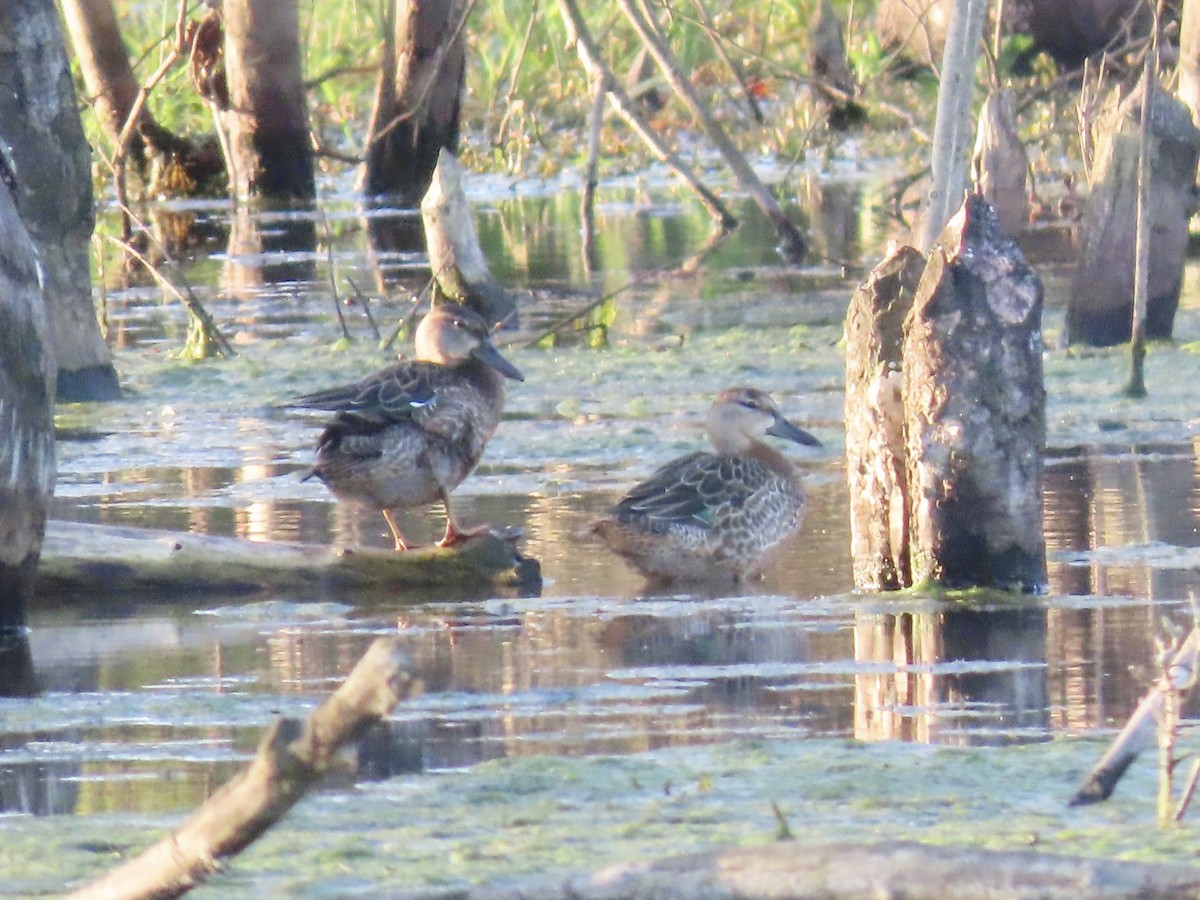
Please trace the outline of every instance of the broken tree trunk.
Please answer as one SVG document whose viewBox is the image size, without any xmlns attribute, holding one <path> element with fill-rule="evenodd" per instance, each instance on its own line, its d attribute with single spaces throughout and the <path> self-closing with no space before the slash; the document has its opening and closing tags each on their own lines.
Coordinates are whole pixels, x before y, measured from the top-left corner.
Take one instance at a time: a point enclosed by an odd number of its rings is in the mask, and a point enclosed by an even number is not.
<svg viewBox="0 0 1200 900">
<path fill-rule="evenodd" d="M 225 26 L 225 53 L 229 106 L 219 114 L 226 132 L 231 194 L 239 202 L 257 198 L 275 200 L 311 200 L 316 194 L 312 143 L 310 135 L 299 43 L 298 4 L 266 0 L 225 0 L 221 8 Z"/>
<path fill-rule="evenodd" d="M 903 327 L 926 261 L 913 247 L 904 246 L 895 250 L 873 270 L 852 296 L 846 320 L 846 380 L 845 409 L 847 470 L 850 492 L 851 547 L 855 587 L 864 590 L 892 590 L 911 585 L 907 515 L 907 480 L 904 452 L 902 386 Z"/>
<path fill-rule="evenodd" d="M 280 718 L 261 741 L 255 758 L 196 811 L 180 827 L 135 858 L 69 895 L 79 900 L 181 896 L 221 869 L 224 861 L 236 855 L 261 836 L 330 771 L 341 747 L 359 739 L 400 702 L 421 689 L 411 664 L 395 638 L 377 638 L 340 687 L 303 722 L 289 718 Z"/>
<path fill-rule="evenodd" d="M 973 180 L 977 188 L 997 212 L 1002 230 L 1010 237 L 1018 238 L 1029 225 L 1030 208 L 1028 180 L 1029 166 L 1027 154 L 1017 131 L 1014 108 L 1015 96 L 1013 90 L 1005 88 L 990 92 L 980 111 L 972 164 Z"/>
<path fill-rule="evenodd" d="M 516 325 L 516 306 L 514 298 L 494 280 L 478 241 L 474 220 L 465 193 L 463 182 L 464 170 L 455 157 L 444 149 L 440 152 L 429 190 L 421 202 L 421 209 L 431 270 L 439 293 L 446 299 L 474 308 L 489 324 Z"/>
<path fill-rule="evenodd" d="M 37 249 L 44 280 L 44 296 L 57 370 L 57 399 L 64 401 L 102 401 L 120 398 L 121 392 L 111 353 L 99 328 L 91 287 L 89 249 L 94 220 L 89 150 L 82 126 L 55 4 L 49 0 L 13 0 L 0 4 L 0 33 L 8 38 L 0 42 L 0 141 L 9 149 L 16 177 L 15 199 L 22 220 Z"/>
<path fill-rule="evenodd" d="M 385 49 L 368 137 L 362 188 L 368 196 L 387 195 L 392 203 L 405 207 L 416 206 L 429 187 L 442 150 L 455 152 L 459 137 L 461 103 L 465 79 L 466 17 L 472 4 L 459 0 L 387 0 Z"/>
<path fill-rule="evenodd" d="M 15 182 L 7 157 L 0 153 L 0 292 L 0 471 L 3 475 L 0 492 L 0 639 L 6 639 L 22 627 L 33 590 L 55 475 L 54 413 L 55 367 L 51 346 L 37 252 L 19 215 L 9 186 Z"/>
<path fill-rule="evenodd" d="M 904 345 L 904 395 L 910 500 L 911 560 L 914 583 L 932 582 L 951 588 L 982 586 L 1031 591 L 1045 586 L 1046 570 L 1042 515 L 1042 478 L 1046 428 L 1041 339 L 1042 285 L 1014 243 L 1001 229 L 995 213 L 981 196 L 971 195 L 946 227 L 933 250 L 916 294 Z"/>
<path fill-rule="evenodd" d="M 1098 139 L 1092 191 L 1086 203 L 1081 231 L 1082 249 L 1072 283 L 1066 321 L 1067 341 L 1104 347 L 1130 340 L 1133 310 L 1139 125 L 1144 86 L 1140 87 L 1097 125 Z M 1200 149 L 1200 131 L 1193 125 L 1189 108 L 1155 83 L 1152 95 L 1149 142 L 1149 228 L 1154 237 L 1150 249 L 1145 338 L 1170 339 L 1178 305 L 1188 238 L 1188 222 L 1196 205 L 1194 186 Z"/>
<path fill-rule="evenodd" d="M 170 132 L 155 120 L 140 94 L 144 87 L 136 80 L 127 49 L 121 34 L 112 0 L 64 0 L 61 4 L 64 19 L 89 97 L 104 133 L 115 150 L 115 157 L 127 152 L 144 176 L 149 162 L 155 163 L 150 193 L 193 194 L 224 175 L 224 164 L 216 140 L 209 135 L 194 143 Z M 121 146 L 131 114 L 136 116 L 135 126 L 129 130 L 125 148 Z"/>
</svg>

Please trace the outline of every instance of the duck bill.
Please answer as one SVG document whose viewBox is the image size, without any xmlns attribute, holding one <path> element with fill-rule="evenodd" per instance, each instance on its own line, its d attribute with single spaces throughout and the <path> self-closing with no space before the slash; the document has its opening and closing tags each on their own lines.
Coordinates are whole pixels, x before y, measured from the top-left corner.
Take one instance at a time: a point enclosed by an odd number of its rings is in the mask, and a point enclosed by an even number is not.
<svg viewBox="0 0 1200 900">
<path fill-rule="evenodd" d="M 771 426 L 766 430 L 766 434 L 792 441 L 802 445 L 815 446 L 821 446 L 821 442 L 816 437 L 800 428 L 781 416 L 777 416 Z"/>
<path fill-rule="evenodd" d="M 478 360 L 508 378 L 519 381 L 525 380 L 522 373 L 498 352 L 495 346 L 489 342 L 480 345 L 472 354 Z"/>
</svg>

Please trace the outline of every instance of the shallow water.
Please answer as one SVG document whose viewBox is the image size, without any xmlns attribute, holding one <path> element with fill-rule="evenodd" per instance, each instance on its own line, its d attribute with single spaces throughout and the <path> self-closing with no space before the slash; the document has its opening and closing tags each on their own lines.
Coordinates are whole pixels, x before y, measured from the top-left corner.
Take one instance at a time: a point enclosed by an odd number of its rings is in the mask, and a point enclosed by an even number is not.
<svg viewBox="0 0 1200 900">
<path fill-rule="evenodd" d="M 803 270 L 778 266 L 769 229 L 748 209 L 746 226 L 709 257 L 704 278 L 663 278 L 653 272 L 681 264 L 706 238 L 707 224 L 690 202 L 651 184 L 612 186 L 603 196 L 596 254 L 589 271 L 580 251 L 574 195 L 552 186 L 507 200 L 494 186 L 479 199 L 480 232 L 498 278 L 524 291 L 522 329 L 500 339 L 528 380 L 509 389 L 508 415 L 479 470 L 455 495 L 460 518 L 522 527 L 524 553 L 540 560 L 546 582 L 539 596 L 469 597 L 403 593 L 356 603 L 333 595 L 315 604 L 288 597 L 142 598 L 120 602 L 44 597 L 32 612 L 30 646 L 41 696 L 0 701 L 0 810 L 40 814 L 168 811 L 192 807 L 249 755 L 264 724 L 278 714 L 302 714 L 339 682 L 374 635 L 398 631 L 427 686 L 360 749 L 356 778 L 452 770 L 494 758 L 617 753 L 755 738 L 901 740 L 956 745 L 1034 742 L 1121 723 L 1144 688 L 1160 618 L 1183 621 L 1198 577 L 1189 550 L 1200 547 L 1200 482 L 1185 382 L 1168 375 L 1196 358 L 1183 348 L 1151 356 L 1150 382 L 1162 405 L 1147 410 L 1104 398 L 1096 380 L 1112 370 L 1114 357 L 1050 358 L 1052 458 L 1045 483 L 1051 591 L 1044 597 L 955 604 L 917 596 L 853 595 L 841 441 L 840 336 L 845 303 L 860 274 L 831 263 L 876 258 L 888 233 L 879 186 L 848 182 L 804 198 L 820 260 Z M 320 243 L 310 253 L 226 253 L 227 209 L 193 206 L 207 236 L 184 273 L 240 352 L 237 360 L 190 363 L 167 358 L 183 344 L 183 314 L 153 289 L 109 290 L 106 307 L 128 398 L 104 408 L 63 409 L 56 517 L 245 537 L 388 547 L 379 513 L 334 503 L 319 484 L 300 481 L 320 419 L 279 411 L 273 402 L 358 376 L 383 364 L 361 303 L 341 307 L 356 342 L 343 348 L 328 289 L 330 259 L 341 290 L 409 276 L 409 287 L 369 306 L 383 333 L 410 309 L 421 261 L 411 254 L 369 252 L 357 208 L 335 197 L 314 220 Z M 577 539 L 581 527 L 658 464 L 701 443 L 700 421 L 712 393 L 733 381 L 771 389 L 787 414 L 823 439 L 823 449 L 794 454 L 809 473 L 810 510 L 803 532 L 776 568 L 732 595 L 656 595 L 599 545 Z M 556 346 L 522 347 L 548 324 L 604 290 L 618 296 Z M 404 520 L 413 537 L 429 541 L 441 531 L 437 512 L 413 511 Z M 1184 300 L 1179 337 L 1195 324 L 1194 300 Z M 1054 294 L 1046 329 L 1061 321 L 1061 297 Z M 1047 284 L 1061 291 L 1062 274 L 1048 266 Z M 602 326 L 607 348 L 589 349 Z"/>
</svg>

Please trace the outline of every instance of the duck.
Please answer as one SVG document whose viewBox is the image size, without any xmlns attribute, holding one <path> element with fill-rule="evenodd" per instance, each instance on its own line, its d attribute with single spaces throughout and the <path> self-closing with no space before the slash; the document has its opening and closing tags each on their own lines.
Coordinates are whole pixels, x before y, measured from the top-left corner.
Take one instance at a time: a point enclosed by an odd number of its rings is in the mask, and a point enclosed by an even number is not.
<svg viewBox="0 0 1200 900">
<path fill-rule="evenodd" d="M 315 462 L 303 479 L 319 478 L 339 500 L 357 501 L 382 511 L 398 552 L 413 546 L 403 535 L 395 518 L 395 510 L 428 505 L 440 500 L 446 513 L 446 529 L 436 546 L 449 547 L 490 530 L 488 525 L 467 529 L 458 522 L 451 505 L 451 493 L 477 465 L 503 414 L 505 379 L 524 381 L 522 373 L 495 348 L 487 322 L 469 307 L 447 301 L 433 307 L 421 320 L 415 332 L 415 358 L 395 364 L 354 383 L 301 396 L 285 404 L 291 408 L 326 410 L 336 413 L 317 438 Z"/>
<path fill-rule="evenodd" d="M 786 457 L 761 439 L 766 434 L 807 446 L 820 446 L 820 440 L 783 417 L 768 393 L 751 387 L 730 387 L 718 393 L 707 414 L 707 434 L 715 452 L 698 451 L 672 460 L 624 495 L 605 517 L 593 521 L 591 531 L 650 582 L 697 581 L 737 582 L 761 573 L 784 542 L 801 528 L 806 501 L 800 470 Z"/>
</svg>

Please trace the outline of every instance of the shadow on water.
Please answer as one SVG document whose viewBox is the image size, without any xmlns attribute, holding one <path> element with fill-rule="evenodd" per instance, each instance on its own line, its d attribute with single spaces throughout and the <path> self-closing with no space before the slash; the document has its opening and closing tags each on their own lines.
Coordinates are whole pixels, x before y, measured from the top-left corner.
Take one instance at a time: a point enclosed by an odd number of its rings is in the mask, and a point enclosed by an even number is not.
<svg viewBox="0 0 1200 900">
<path fill-rule="evenodd" d="M 811 184 L 802 198 L 820 263 L 804 273 L 778 266 L 770 228 L 747 209 L 745 228 L 712 253 L 705 280 L 661 280 L 626 297 L 603 319 L 611 350 L 601 355 L 573 343 L 520 358 L 531 378 L 510 396 L 509 413 L 479 470 L 455 496 L 459 517 L 523 527 L 523 552 L 541 561 L 546 583 L 540 597 L 400 595 L 349 604 L 335 595 L 307 604 L 288 598 L 145 598 L 101 606 L 79 598 L 42 598 L 32 614 L 28 643 L 12 658 L 10 699 L 0 701 L 0 809 L 40 814 L 174 809 L 196 805 L 251 753 L 262 727 L 277 715 L 302 715 L 343 677 L 376 634 L 398 633 L 427 688 L 365 739 L 345 779 L 450 769 L 515 755 L 625 753 L 746 738 L 844 737 L 963 745 L 1034 741 L 1121 721 L 1142 690 L 1158 617 L 1185 608 L 1197 578 L 1186 550 L 1200 547 L 1197 457 L 1192 446 L 1082 447 L 1052 459 L 1045 485 L 1051 592 L 1041 599 L 995 599 L 967 608 L 917 595 L 877 596 L 851 593 L 846 487 L 838 438 L 821 458 L 806 459 L 811 507 L 802 533 L 776 568 L 732 595 L 655 594 L 600 546 L 578 539 L 582 527 L 659 462 L 695 447 L 705 398 L 730 378 L 771 385 L 779 397 L 804 396 L 805 423 L 825 438 L 840 435 L 840 374 L 810 369 L 804 348 L 837 345 L 846 299 L 858 276 L 839 265 L 878 255 L 886 236 L 879 197 L 864 186 Z M 379 513 L 332 502 L 318 484 L 300 482 L 317 424 L 263 408 L 275 393 L 296 393 L 313 366 L 352 368 L 324 349 L 341 333 L 330 310 L 328 261 L 364 285 L 422 280 L 420 259 L 366 244 L 363 212 L 349 202 L 322 212 L 232 224 L 220 208 L 198 211 L 225 259 L 197 256 L 189 274 L 210 311 L 242 347 L 269 346 L 250 397 L 221 397 L 232 364 L 179 366 L 152 378 L 133 363 L 179 344 L 183 315 L 143 287 L 109 293 L 109 317 L 120 360 L 129 361 L 132 398 L 61 444 L 58 518 L 280 540 L 387 547 L 389 539 Z M 497 192 L 478 200 L 480 232 L 497 278 L 531 293 L 535 329 L 579 299 L 684 260 L 704 239 L 708 221 L 686 202 L 617 185 L 602 198 L 593 276 L 579 253 L 577 196 L 552 186 L 514 201 Z M 402 524 L 418 541 L 436 538 L 442 522 L 425 511 L 410 511 Z M 374 304 L 381 324 L 408 315 L 410 299 L 392 296 Z M 676 362 L 668 385 L 653 367 L 679 346 L 710 355 Z M 759 334 L 789 342 L 786 354 L 745 351 Z M 629 372 L 640 381 L 633 389 L 611 373 Z"/>
</svg>

